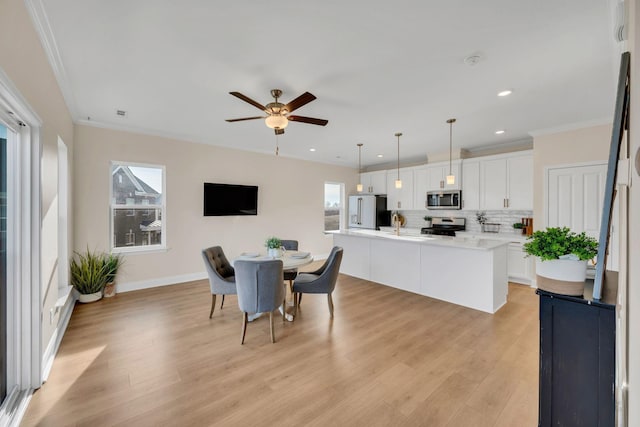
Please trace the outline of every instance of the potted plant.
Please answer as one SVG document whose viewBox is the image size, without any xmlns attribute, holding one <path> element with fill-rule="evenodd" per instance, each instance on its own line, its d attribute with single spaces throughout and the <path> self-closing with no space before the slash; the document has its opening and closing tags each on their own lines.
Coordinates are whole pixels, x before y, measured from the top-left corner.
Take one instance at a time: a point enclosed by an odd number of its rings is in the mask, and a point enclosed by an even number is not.
<svg viewBox="0 0 640 427">
<path fill-rule="evenodd" d="M 424 216 L 424 218 L 423 218 L 426 223 L 426 227 L 428 228 L 432 226 L 432 217 L 430 216 Z"/>
<path fill-rule="evenodd" d="M 513 225 L 512 225 L 515 230 L 521 230 L 522 234 L 525 234 L 526 230 L 525 225 L 522 223 L 513 223 Z"/>
<path fill-rule="evenodd" d="M 91 252 L 88 248 L 85 253 L 78 253 L 76 252 L 70 263 L 71 283 L 80 295 L 78 300 L 82 303 L 86 303 L 96 301 L 102 298 L 102 293 L 108 277 L 108 267 L 105 261 L 105 254 L 97 252 Z"/>
<path fill-rule="evenodd" d="M 123 258 L 121 254 L 115 254 L 106 254 L 104 260 L 106 265 L 107 271 L 107 275 L 106 282 L 104 290 L 104 297 L 111 297 L 115 296 L 116 292 L 116 287 L 115 278 L 117 273 L 123 262 Z"/>
<path fill-rule="evenodd" d="M 598 243 L 595 238 L 588 236 L 584 232 L 580 233 L 571 232 L 568 227 L 552 227 L 542 231 L 535 231 L 523 246 L 524 251 L 529 255 L 537 257 L 536 264 L 536 272 L 538 288 L 551 292 L 562 294 L 579 296 L 583 294 L 588 261 L 597 255 Z"/>
<path fill-rule="evenodd" d="M 282 243 L 280 238 L 274 237 L 270 237 L 265 240 L 265 245 L 268 251 L 268 255 L 272 258 L 277 258 L 281 257 L 282 252 L 281 247 L 282 249 Z"/>
</svg>

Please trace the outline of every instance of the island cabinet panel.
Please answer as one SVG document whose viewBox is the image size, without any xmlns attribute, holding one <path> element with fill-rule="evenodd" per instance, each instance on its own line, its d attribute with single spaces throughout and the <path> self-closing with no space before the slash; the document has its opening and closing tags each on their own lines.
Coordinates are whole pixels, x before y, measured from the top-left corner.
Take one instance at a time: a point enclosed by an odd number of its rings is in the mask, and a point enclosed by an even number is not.
<svg viewBox="0 0 640 427">
<path fill-rule="evenodd" d="M 337 234 L 334 234 L 333 239 L 335 245 L 343 248 L 343 257 L 340 268 L 340 273 L 349 275 L 367 280 L 371 280 L 370 275 L 370 239 L 363 237 L 348 237 Z"/>
<path fill-rule="evenodd" d="M 502 246 L 490 251 L 479 251 L 455 248 L 449 248 L 445 251 L 435 246 L 423 245 L 421 249 L 421 293 L 428 296 L 490 313 L 494 313 L 506 303 L 508 290 L 507 279 L 506 246 Z M 464 260 L 464 267 L 461 267 L 460 260 Z"/>
<path fill-rule="evenodd" d="M 371 240 L 371 280 L 379 283 L 415 293 L 420 293 L 420 245 L 416 243 L 403 242 L 391 240 L 379 240 Z"/>
</svg>

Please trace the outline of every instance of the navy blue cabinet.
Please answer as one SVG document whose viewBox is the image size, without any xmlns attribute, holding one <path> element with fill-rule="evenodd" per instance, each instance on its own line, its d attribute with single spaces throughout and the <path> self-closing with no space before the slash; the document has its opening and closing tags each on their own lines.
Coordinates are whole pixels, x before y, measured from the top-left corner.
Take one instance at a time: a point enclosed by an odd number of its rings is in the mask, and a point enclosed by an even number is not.
<svg viewBox="0 0 640 427">
<path fill-rule="evenodd" d="M 564 296 L 540 290 L 536 291 L 540 296 L 540 372 L 539 405 L 539 426 L 589 426 L 606 427 L 615 425 L 615 291 L 609 287 L 607 297 L 600 300 L 593 300 L 590 295 L 590 282 L 583 297 Z"/>
</svg>

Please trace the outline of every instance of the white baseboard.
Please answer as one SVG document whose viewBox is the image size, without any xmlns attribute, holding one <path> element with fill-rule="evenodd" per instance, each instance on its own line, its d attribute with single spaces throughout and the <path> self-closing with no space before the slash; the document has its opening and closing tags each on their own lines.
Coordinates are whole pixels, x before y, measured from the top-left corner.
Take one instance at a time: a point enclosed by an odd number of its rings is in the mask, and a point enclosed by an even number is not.
<svg viewBox="0 0 640 427">
<path fill-rule="evenodd" d="M 42 364 L 43 367 L 42 380 L 43 384 L 47 379 L 50 373 L 53 363 L 61 342 L 70 320 L 76 300 L 75 294 L 71 291 L 61 307 L 60 317 L 56 328 L 43 355 Z"/>
<path fill-rule="evenodd" d="M 205 279 L 207 278 L 206 272 L 197 272 L 188 274 L 173 276 L 152 279 L 132 282 L 117 283 L 117 292 L 119 293 L 145 289 L 169 285 L 186 282 Z"/>
</svg>

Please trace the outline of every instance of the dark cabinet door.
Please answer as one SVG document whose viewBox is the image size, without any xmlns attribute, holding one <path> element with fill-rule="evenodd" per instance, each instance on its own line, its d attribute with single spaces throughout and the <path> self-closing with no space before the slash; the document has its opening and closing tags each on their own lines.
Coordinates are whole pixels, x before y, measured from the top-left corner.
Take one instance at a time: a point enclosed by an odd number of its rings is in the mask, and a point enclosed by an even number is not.
<svg viewBox="0 0 640 427">
<path fill-rule="evenodd" d="M 540 374 L 539 426 L 596 426 L 600 427 L 615 426 L 615 308 L 589 304 L 576 298 L 558 297 L 540 292 Z"/>
</svg>

